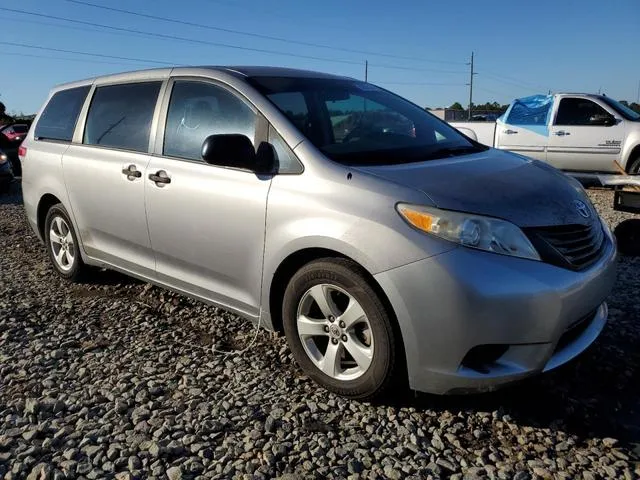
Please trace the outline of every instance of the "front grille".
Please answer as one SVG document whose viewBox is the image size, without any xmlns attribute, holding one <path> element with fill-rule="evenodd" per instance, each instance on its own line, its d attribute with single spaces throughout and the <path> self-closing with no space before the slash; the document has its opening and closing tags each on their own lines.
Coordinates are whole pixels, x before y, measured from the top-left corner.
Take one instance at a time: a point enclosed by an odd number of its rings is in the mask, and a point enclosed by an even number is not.
<svg viewBox="0 0 640 480">
<path fill-rule="evenodd" d="M 543 227 L 537 227 L 525 229 L 527 235 L 539 253 L 543 261 L 555 265 L 575 270 L 580 270 L 588 267 L 598 260 L 605 245 L 603 228 L 598 220 L 590 225 L 582 225 L 578 224 Z"/>
</svg>

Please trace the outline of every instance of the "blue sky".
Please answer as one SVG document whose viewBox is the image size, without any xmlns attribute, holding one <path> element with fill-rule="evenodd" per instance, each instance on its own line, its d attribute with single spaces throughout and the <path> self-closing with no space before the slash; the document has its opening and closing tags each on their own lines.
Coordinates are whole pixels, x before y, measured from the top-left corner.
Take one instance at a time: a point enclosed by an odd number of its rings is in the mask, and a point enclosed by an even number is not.
<svg viewBox="0 0 640 480">
<path fill-rule="evenodd" d="M 154 20 L 79 4 L 69 0 L 0 0 L 0 60 L 3 66 L 0 81 L 0 99 L 10 111 L 36 112 L 54 84 L 110 73 L 152 67 L 158 64 L 59 52 L 6 44 L 13 43 L 104 55 L 183 64 L 261 64 L 311 69 L 364 78 L 364 61 L 369 60 L 369 80 L 390 89 L 423 106 L 447 106 L 456 101 L 468 103 L 468 62 L 471 51 L 475 51 L 477 76 L 474 85 L 474 102 L 498 101 L 507 104 L 513 97 L 556 91 L 604 92 L 615 99 L 637 100 L 640 77 L 640 0 L 539 0 L 535 2 L 511 0 L 459 1 L 406 0 L 402 2 L 371 0 L 179 0 L 80 0 L 95 4 L 184 21 L 287 39 L 290 43 Z M 243 47 L 316 57 L 311 59 L 152 37 L 2 10 L 8 8 L 122 28 Z M 296 41 L 336 47 L 332 49 L 301 45 Z M 372 53 L 356 53 L 337 49 L 358 50 Z"/>
</svg>

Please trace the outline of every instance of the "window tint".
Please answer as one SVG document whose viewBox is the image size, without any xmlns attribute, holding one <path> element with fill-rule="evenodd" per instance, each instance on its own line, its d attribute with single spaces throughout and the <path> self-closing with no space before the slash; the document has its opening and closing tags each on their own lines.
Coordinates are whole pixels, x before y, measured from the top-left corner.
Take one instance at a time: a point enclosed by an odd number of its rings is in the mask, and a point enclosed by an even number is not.
<svg viewBox="0 0 640 480">
<path fill-rule="evenodd" d="M 557 125 L 592 125 L 590 119 L 595 116 L 611 116 L 604 109 L 591 100 L 578 98 L 563 98 L 560 103 L 555 123 Z"/>
<path fill-rule="evenodd" d="M 163 151 L 165 155 L 202 161 L 201 153 L 202 145 L 206 137 L 216 134 L 244 134 L 254 143 L 256 115 L 248 105 L 225 89 L 208 83 L 189 81 L 177 81 L 174 85 L 170 101 L 166 124 Z"/>
<path fill-rule="evenodd" d="M 28 130 L 27 126 L 25 125 L 13 125 L 12 128 L 15 133 L 26 133 Z"/>
<path fill-rule="evenodd" d="M 268 141 L 274 148 L 276 155 L 276 171 L 280 174 L 297 174 L 303 171 L 302 165 L 283 139 L 271 125 L 269 128 L 269 137 Z"/>
<path fill-rule="evenodd" d="M 88 113 L 83 143 L 91 145 L 102 145 L 122 149 L 143 152 L 148 152 L 150 128 L 161 82 L 145 82 L 101 87 L 97 88 Z"/>
<path fill-rule="evenodd" d="M 90 86 L 85 86 L 61 91 L 54 94 L 44 109 L 36 126 L 34 134 L 36 139 L 47 139 L 65 141 L 71 141 L 79 113 L 83 105 Z"/>
</svg>

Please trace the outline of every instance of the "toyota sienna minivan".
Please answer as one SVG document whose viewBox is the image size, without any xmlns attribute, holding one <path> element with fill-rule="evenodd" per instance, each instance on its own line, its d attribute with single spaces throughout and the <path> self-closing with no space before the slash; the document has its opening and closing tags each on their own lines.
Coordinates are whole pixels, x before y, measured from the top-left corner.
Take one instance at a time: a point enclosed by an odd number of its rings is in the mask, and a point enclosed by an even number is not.
<svg viewBox="0 0 640 480">
<path fill-rule="evenodd" d="M 89 265 L 114 269 L 235 312 L 260 326 L 284 332 L 295 359 L 308 376 L 334 393 L 362 399 L 375 397 L 400 382 L 416 390 L 442 394 L 484 391 L 560 366 L 585 350 L 599 335 L 607 321 L 606 299 L 615 279 L 616 247 L 612 236 L 578 183 L 544 163 L 480 145 L 412 103 L 371 83 L 320 73 L 268 67 L 179 67 L 110 75 L 55 87 L 20 149 L 24 203 L 30 225 L 44 243 L 57 274 L 77 281 Z"/>
</svg>

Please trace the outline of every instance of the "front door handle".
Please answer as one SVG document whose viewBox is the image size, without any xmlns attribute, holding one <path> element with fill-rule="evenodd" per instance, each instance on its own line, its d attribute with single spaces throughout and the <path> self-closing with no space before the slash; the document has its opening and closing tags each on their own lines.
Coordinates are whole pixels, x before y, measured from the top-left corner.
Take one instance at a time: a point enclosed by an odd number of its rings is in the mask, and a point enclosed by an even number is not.
<svg viewBox="0 0 640 480">
<path fill-rule="evenodd" d="M 132 164 L 127 167 L 122 169 L 122 174 L 126 175 L 128 180 L 132 181 L 136 178 L 140 178 L 142 175 L 141 171 L 138 171 L 136 165 Z"/>
<path fill-rule="evenodd" d="M 509 135 L 516 134 L 519 132 L 511 129 L 506 129 L 508 130 L 504 130 L 503 133 Z"/>
<path fill-rule="evenodd" d="M 163 186 L 162 185 L 171 183 L 171 179 L 168 175 L 166 171 L 162 170 L 160 170 L 154 174 L 150 174 L 148 178 L 154 182 L 159 186 Z"/>
<path fill-rule="evenodd" d="M 570 135 L 570 132 L 565 131 L 561 130 L 554 133 L 557 136 L 565 136 Z"/>
</svg>

